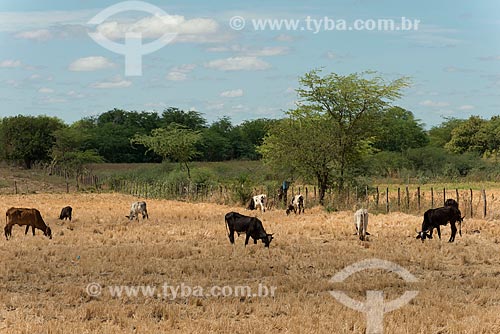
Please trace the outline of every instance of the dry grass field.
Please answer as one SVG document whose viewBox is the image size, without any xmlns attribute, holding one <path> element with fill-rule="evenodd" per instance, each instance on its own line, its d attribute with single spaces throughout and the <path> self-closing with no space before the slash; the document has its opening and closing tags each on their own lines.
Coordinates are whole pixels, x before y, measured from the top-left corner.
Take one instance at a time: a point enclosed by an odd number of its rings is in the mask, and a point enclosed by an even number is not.
<svg viewBox="0 0 500 334">
<path fill-rule="evenodd" d="M 424 244 L 415 239 L 415 229 L 421 225 L 421 217 L 397 213 L 370 216 L 370 240 L 362 243 L 354 235 L 352 212 L 327 213 L 320 208 L 306 208 L 306 215 L 287 217 L 283 211 L 250 212 L 241 208 L 209 204 L 193 204 L 161 200 L 147 200 L 150 220 L 131 223 L 124 217 L 135 197 L 115 194 L 34 194 L 0 196 L 0 213 L 12 206 L 37 207 L 54 233 L 51 241 L 38 230 L 36 236 L 24 235 L 24 229 L 18 226 L 13 227 L 13 239 L 0 243 L 0 333 L 275 333 L 365 333 L 365 315 L 342 305 L 329 294 L 329 290 L 343 290 L 358 301 L 366 298 L 365 290 L 383 290 L 387 301 L 397 298 L 406 290 L 419 290 L 419 295 L 407 305 L 384 316 L 385 333 L 500 333 L 500 228 L 495 220 L 465 219 L 462 238 L 458 234 L 454 244 L 448 244 L 450 227 L 443 228 L 443 239 L 427 240 Z M 173 298 L 161 294 L 113 297 L 109 288 L 115 286 L 152 286 L 159 291 L 165 283 L 171 286 L 202 287 L 207 290 L 213 286 L 250 286 L 255 292 L 259 284 L 277 288 L 273 297 L 210 296 Z M 232 210 L 261 218 L 267 231 L 276 235 L 268 250 L 261 242 L 244 247 L 244 236 L 237 237 L 235 246 L 230 246 L 223 220 L 224 214 Z M 407 283 L 395 274 L 381 270 L 368 270 L 352 275 L 342 283 L 329 283 L 330 278 L 345 267 L 358 261 L 373 258 L 391 261 L 405 268 L 418 278 L 418 283 Z M 72 223 L 57 220 L 61 207 L 72 205 L 74 215 Z M 102 289 L 99 297 L 90 296 L 85 288 L 92 282 L 100 284 Z"/>
</svg>

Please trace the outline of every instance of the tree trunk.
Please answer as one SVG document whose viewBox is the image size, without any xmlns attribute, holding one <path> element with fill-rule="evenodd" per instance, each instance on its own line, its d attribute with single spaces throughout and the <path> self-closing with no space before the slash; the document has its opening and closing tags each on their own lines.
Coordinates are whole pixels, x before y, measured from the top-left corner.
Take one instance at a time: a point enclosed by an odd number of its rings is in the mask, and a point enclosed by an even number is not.
<svg viewBox="0 0 500 334">
<path fill-rule="evenodd" d="M 184 162 L 185 166 L 187 170 L 188 175 L 188 179 L 191 180 L 190 168 L 189 167 L 187 162 Z"/>
<path fill-rule="evenodd" d="M 324 206 L 324 200 L 328 184 L 327 179 L 328 181 L 328 177 L 327 176 L 317 175 L 318 186 L 319 194 L 319 201 L 320 205 Z"/>
</svg>

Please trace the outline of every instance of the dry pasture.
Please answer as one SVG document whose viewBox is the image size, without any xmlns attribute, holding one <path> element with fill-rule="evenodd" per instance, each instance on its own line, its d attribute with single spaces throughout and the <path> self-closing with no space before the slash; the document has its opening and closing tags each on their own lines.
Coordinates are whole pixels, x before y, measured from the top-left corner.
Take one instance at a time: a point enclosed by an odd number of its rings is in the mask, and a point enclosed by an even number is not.
<svg viewBox="0 0 500 334">
<path fill-rule="evenodd" d="M 405 214 L 371 215 L 368 230 L 372 234 L 369 241 L 361 242 L 354 236 L 353 212 L 327 213 L 320 208 L 306 208 L 306 214 L 285 216 L 284 211 L 250 212 L 241 208 L 210 204 L 197 204 L 160 200 L 147 200 L 150 219 L 130 222 L 125 218 L 134 197 L 118 194 L 36 194 L 1 196 L 1 213 L 12 206 L 36 207 L 53 230 L 53 240 L 48 240 L 38 230 L 36 236 L 24 235 L 24 228 L 14 226 L 12 240 L 0 242 L 0 286 L 0 333 L 265 333 L 365 333 L 365 315 L 342 305 L 329 294 L 329 290 L 344 290 L 354 299 L 363 300 L 367 290 L 383 290 L 387 301 L 396 298 L 407 290 L 418 290 L 420 294 L 407 305 L 384 316 L 385 333 L 500 333 L 500 258 L 499 249 L 500 229 L 495 220 L 467 219 L 454 245 L 447 242 L 450 232 L 449 226 L 442 228 L 443 239 L 427 240 L 424 244 L 415 239 L 415 228 L 420 226 L 422 218 Z M 267 231 L 276 235 L 269 250 L 260 243 L 243 248 L 244 236 L 237 237 L 235 247 L 230 246 L 223 220 L 224 214 L 232 210 L 261 218 Z M 255 292 L 259 284 L 276 288 L 274 297 L 164 297 L 156 293 L 166 283 L 170 286 L 204 287 L 249 285 Z M 418 278 L 418 283 L 407 283 L 395 274 L 381 270 L 369 270 L 352 275 L 343 283 L 330 283 L 328 279 L 345 267 L 358 261 L 373 258 L 391 261 L 405 268 Z M 156 287 L 154 296 L 112 296 L 109 288 L 115 286 L 147 286 Z M 65 205 L 73 206 L 73 222 L 56 220 Z M 103 290 L 99 297 L 90 296 L 85 288 L 92 282 L 99 283 Z"/>
</svg>

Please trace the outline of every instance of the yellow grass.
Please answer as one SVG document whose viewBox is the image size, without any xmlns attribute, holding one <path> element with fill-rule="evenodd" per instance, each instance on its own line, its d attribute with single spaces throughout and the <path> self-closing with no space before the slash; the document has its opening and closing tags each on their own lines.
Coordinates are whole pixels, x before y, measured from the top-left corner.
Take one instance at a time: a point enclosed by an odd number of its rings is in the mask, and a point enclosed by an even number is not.
<svg viewBox="0 0 500 334">
<path fill-rule="evenodd" d="M 38 230 L 36 236 L 24 235 L 24 228 L 14 226 L 12 240 L 1 242 L 0 251 L 1 260 L 0 333 L 154 333 L 169 332 L 192 333 L 365 333 L 365 315 L 341 305 L 329 294 L 328 290 L 344 290 L 353 298 L 364 300 L 367 290 L 383 290 L 387 299 L 395 299 L 407 290 L 420 290 L 419 295 L 409 304 L 384 316 L 385 333 L 500 333 L 500 231 L 495 220 L 468 219 L 463 226 L 463 237 L 457 236 L 455 244 L 447 243 L 450 227 L 443 228 L 443 238 L 421 242 L 415 239 L 415 230 L 421 223 L 421 217 L 395 213 L 388 215 L 370 215 L 370 242 L 360 242 L 354 235 L 352 212 L 326 213 L 320 208 L 306 208 L 306 215 L 287 217 L 283 211 L 249 212 L 241 208 L 207 204 L 193 204 L 161 200 L 147 200 L 150 220 L 129 223 L 125 216 L 134 197 L 114 194 L 37 194 L 24 196 L 1 196 L 1 212 L 12 206 L 36 207 L 53 230 L 53 240 L 48 240 Z M 196 287 L 247 285 L 255 289 L 260 284 L 276 288 L 275 297 L 216 297 L 166 298 L 157 295 L 113 298 L 108 287 L 121 285 L 162 287 L 164 283 Z M 267 231 L 276 235 L 269 250 L 260 243 L 243 248 L 244 236 L 237 237 L 235 247 L 230 246 L 223 220 L 224 213 L 233 210 L 261 218 Z M 358 261 L 373 258 L 388 260 L 403 266 L 418 278 L 418 283 L 406 283 L 397 275 L 380 270 L 369 270 L 352 275 L 343 283 L 330 283 L 329 278 L 347 266 Z M 57 221 L 60 208 L 70 204 L 74 210 L 73 223 Z M 103 289 L 100 297 L 90 297 L 85 288 L 92 282 L 99 283 Z"/>
</svg>

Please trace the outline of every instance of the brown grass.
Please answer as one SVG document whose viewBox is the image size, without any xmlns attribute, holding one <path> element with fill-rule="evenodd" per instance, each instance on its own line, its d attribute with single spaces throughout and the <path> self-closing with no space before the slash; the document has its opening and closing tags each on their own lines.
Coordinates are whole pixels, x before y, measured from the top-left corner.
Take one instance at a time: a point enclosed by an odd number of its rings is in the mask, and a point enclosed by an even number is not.
<svg viewBox="0 0 500 334">
<path fill-rule="evenodd" d="M 306 215 L 287 217 L 283 211 L 249 212 L 241 208 L 207 204 L 192 204 L 161 200 L 147 200 L 150 220 L 129 223 L 125 216 L 134 197 L 112 194 L 37 194 L 22 196 L 1 196 L 0 213 L 12 206 L 36 207 L 53 230 L 53 240 L 48 240 L 38 230 L 36 236 L 24 235 L 24 230 L 17 226 L 13 228 L 13 239 L 2 242 L 0 249 L 1 262 L 0 333 L 151 333 L 170 332 L 193 333 L 365 333 L 365 316 L 340 304 L 328 294 L 329 290 L 344 290 L 355 299 L 363 300 L 366 290 L 384 290 L 387 299 L 394 299 L 410 288 L 421 292 L 410 304 L 384 316 L 385 333 L 500 333 L 500 259 L 499 248 L 500 232 L 495 220 L 468 219 L 463 227 L 463 237 L 458 236 L 454 244 L 447 243 L 450 227 L 443 228 L 443 240 L 417 241 L 414 232 L 421 222 L 421 217 L 395 213 L 388 215 L 371 215 L 368 229 L 372 234 L 369 242 L 359 242 L 354 235 L 352 212 L 328 214 L 319 208 L 306 208 Z M 160 287 L 166 282 L 171 285 L 203 286 L 248 285 L 254 288 L 260 283 L 277 288 L 274 298 L 200 297 L 171 299 L 158 297 L 112 297 L 107 290 L 112 285 L 148 285 Z M 266 229 L 276 237 L 269 250 L 260 243 L 243 248 L 244 236 L 237 237 L 234 249 L 229 243 L 223 221 L 224 214 L 232 210 L 261 217 Z M 342 268 L 357 261 L 372 258 L 386 259 L 403 266 L 419 279 L 419 283 L 408 284 L 395 275 L 379 270 L 370 270 L 353 275 L 342 284 L 329 283 L 329 279 Z M 73 206 L 73 223 L 56 220 L 61 208 L 67 205 Z M 90 297 L 85 289 L 91 281 L 103 285 L 103 293 L 99 298 Z"/>
</svg>

